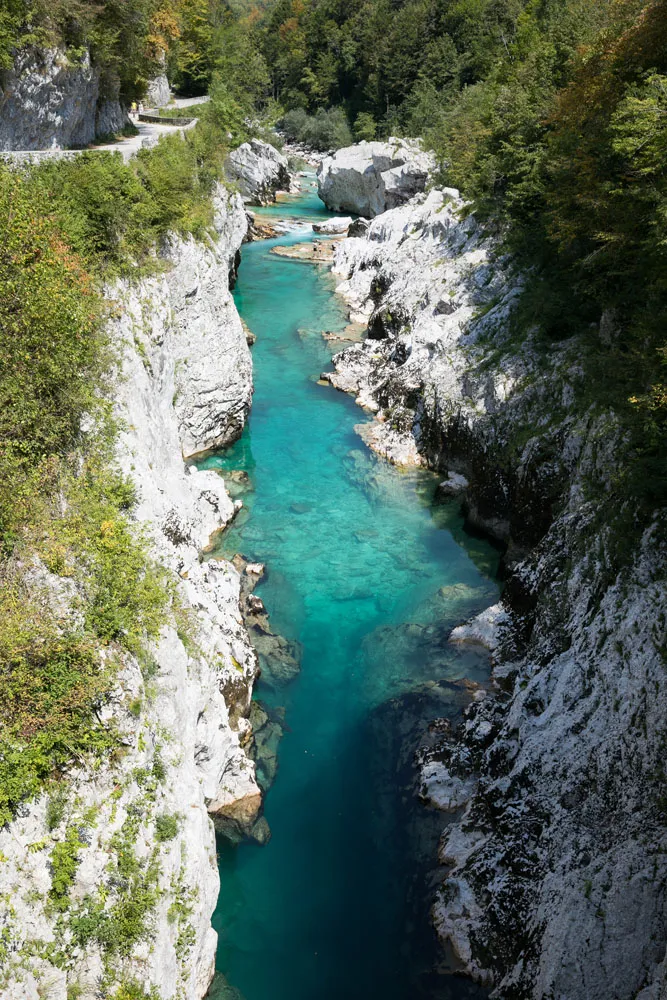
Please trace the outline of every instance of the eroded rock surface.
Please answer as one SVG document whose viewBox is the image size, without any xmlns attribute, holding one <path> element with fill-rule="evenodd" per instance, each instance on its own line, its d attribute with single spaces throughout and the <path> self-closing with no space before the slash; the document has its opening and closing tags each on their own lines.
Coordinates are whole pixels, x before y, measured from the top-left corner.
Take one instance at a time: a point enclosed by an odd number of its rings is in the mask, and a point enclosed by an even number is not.
<svg viewBox="0 0 667 1000">
<path fill-rule="evenodd" d="M 118 82 L 107 75 L 101 80 L 99 69 L 92 64 L 87 49 L 78 60 L 71 59 L 62 49 L 27 50 L 16 53 L 13 68 L 4 72 L 0 84 L 0 151 L 55 149 L 86 146 L 98 136 L 120 131 L 129 121 L 127 112 L 118 101 Z"/>
<path fill-rule="evenodd" d="M 584 376 L 576 339 L 541 349 L 526 335 L 518 352 L 511 339 L 513 311 L 522 280 L 453 190 L 434 190 L 374 218 L 365 234 L 344 240 L 336 249 L 334 268 L 354 319 L 368 323 L 368 339 L 337 354 L 329 380 L 377 416 L 364 433 L 371 446 L 388 457 L 415 456 L 446 475 L 447 490 L 463 495 L 468 520 L 506 544 L 504 563 L 507 580 L 502 604 L 454 631 L 454 639 L 484 644 L 493 650 L 496 695 L 474 701 L 460 730 L 445 735 L 424 762 L 421 794 L 444 810 L 457 809 L 459 819 L 447 827 L 441 844 L 442 882 L 433 911 L 435 927 L 471 976 L 493 989 L 493 997 L 574 1000 L 644 1000 L 663 995 L 665 976 L 667 854 L 663 771 L 667 686 L 663 662 L 667 553 L 657 524 L 648 524 L 619 563 L 617 537 L 605 521 L 587 484 L 594 480 L 602 494 L 612 486 L 624 444 L 614 413 L 580 405 Z"/>
<path fill-rule="evenodd" d="M 153 108 L 159 108 L 164 107 L 170 103 L 172 97 L 170 85 L 166 74 L 163 72 L 148 81 L 145 97 L 145 102 L 148 107 Z"/>
<path fill-rule="evenodd" d="M 290 187 L 290 178 L 287 159 L 271 145 L 258 139 L 252 139 L 231 151 L 225 162 L 225 173 L 228 180 L 235 185 L 245 201 L 252 204 L 265 205 L 274 201 L 277 190 L 289 191 Z"/>
<path fill-rule="evenodd" d="M 22 806 L 15 821 L 0 833 L 0 919 L 6 956 L 1 991 L 6 1000 L 70 1000 L 96 1000 L 105 981 L 108 994 L 123 977 L 164 998 L 202 999 L 213 976 L 216 939 L 210 920 L 220 892 L 213 822 L 226 836 L 267 838 L 254 762 L 247 752 L 252 735 L 247 717 L 258 661 L 242 619 L 240 574 L 232 564 L 221 560 L 202 561 L 201 554 L 212 536 L 231 520 L 236 510 L 218 473 L 186 467 L 184 438 L 205 445 L 220 403 L 233 409 L 238 431 L 249 403 L 250 369 L 245 340 L 228 294 L 228 271 L 243 234 L 241 201 L 218 193 L 215 247 L 174 240 L 169 251 L 171 270 L 135 283 L 118 281 L 106 291 L 115 306 L 111 330 L 123 370 L 114 391 L 121 428 L 117 462 L 137 488 L 136 516 L 174 586 L 175 617 L 140 660 L 124 653 L 116 687 L 100 716 L 120 727 L 124 751 L 93 773 L 77 762 L 52 792 Z M 71 836 L 77 837 L 76 861 L 66 906 L 53 906 L 54 850 Z M 50 596 L 54 614 L 62 615 L 74 597 L 58 578 L 37 567 L 35 580 Z M 180 388 L 194 406 L 200 395 L 207 417 L 201 437 L 195 436 L 176 399 Z M 206 348 L 210 382 L 189 385 L 183 369 Z M 128 944 L 122 915 L 148 900 L 139 936 Z M 123 959 L 104 942 L 123 939 Z M 54 813 L 54 795 L 63 797 Z M 196 283 L 197 295 L 186 294 Z"/>
<path fill-rule="evenodd" d="M 231 443 L 240 436 L 251 404 L 252 388 L 252 363 L 246 337 L 229 289 L 229 276 L 234 272 L 237 250 L 246 232 L 247 222 L 240 197 L 219 188 L 216 198 L 214 224 L 219 239 L 205 250 L 193 239 L 172 241 L 168 255 L 174 263 L 168 286 L 174 328 L 173 347 L 175 356 L 174 407 L 178 420 L 183 457 L 187 459 Z"/>
<path fill-rule="evenodd" d="M 317 171 L 319 197 L 331 210 L 346 211 L 367 217 L 376 216 L 407 201 L 416 194 L 424 191 L 428 180 L 435 168 L 435 157 L 423 150 L 420 140 L 391 138 L 386 141 L 363 142 L 340 150 L 323 160 Z"/>
</svg>

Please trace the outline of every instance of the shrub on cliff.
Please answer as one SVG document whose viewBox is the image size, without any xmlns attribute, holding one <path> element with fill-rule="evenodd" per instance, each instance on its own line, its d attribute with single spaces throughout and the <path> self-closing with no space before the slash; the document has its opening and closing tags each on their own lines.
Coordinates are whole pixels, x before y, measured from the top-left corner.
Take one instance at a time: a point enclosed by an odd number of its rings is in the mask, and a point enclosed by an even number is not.
<svg viewBox="0 0 667 1000">
<path fill-rule="evenodd" d="M 57 215 L 46 216 L 33 182 L 3 170 L 0 174 L 0 415 L 0 665 L 3 693 L 0 711 L 0 825 L 8 821 L 18 803 L 37 792 L 45 779 L 77 762 L 107 754 L 118 742 L 114 726 L 101 723 L 97 711 L 109 694 L 122 647 L 137 653 L 145 639 L 156 635 L 170 603 L 168 590 L 129 518 L 135 493 L 109 463 L 113 431 L 102 389 L 111 372 L 112 355 L 104 334 L 104 304 L 84 260 L 68 245 Z M 108 214 L 95 203 L 89 207 L 98 232 L 108 230 Z M 82 234 L 76 227 L 83 217 L 71 212 L 71 232 Z"/>
<path fill-rule="evenodd" d="M 90 271 L 107 276 L 137 273 L 137 266 L 144 269 L 158 266 L 154 253 L 169 233 L 191 234 L 202 238 L 213 222 L 212 194 L 215 183 L 222 177 L 224 159 L 231 145 L 245 138 L 240 112 L 217 97 L 202 115 L 199 125 L 191 132 L 162 137 L 156 148 L 142 150 L 129 164 L 113 153 L 84 153 L 70 160 L 43 162 L 31 168 L 22 183 L 26 198 L 34 211 L 55 220 L 60 236 Z M 1 175 L 9 177 L 7 170 L 0 167 Z M 229 128 L 236 130 L 230 140 Z"/>
</svg>

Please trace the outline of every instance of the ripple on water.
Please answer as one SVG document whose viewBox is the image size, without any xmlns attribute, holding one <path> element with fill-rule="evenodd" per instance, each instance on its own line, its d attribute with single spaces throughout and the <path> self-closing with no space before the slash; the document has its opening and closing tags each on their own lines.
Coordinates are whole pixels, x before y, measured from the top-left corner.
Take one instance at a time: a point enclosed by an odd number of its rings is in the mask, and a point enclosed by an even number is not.
<svg viewBox="0 0 667 1000">
<path fill-rule="evenodd" d="M 482 995 L 471 984 L 434 975 L 435 946 L 427 923 L 437 839 L 446 819 L 416 803 L 413 754 L 435 716 L 455 716 L 465 695 L 457 681 L 489 676 L 485 656 L 447 644 L 450 627 L 497 599 L 497 553 L 483 542 L 467 537 L 455 503 L 434 504 L 436 477 L 424 471 L 401 472 L 362 448 L 353 429 L 361 414 L 351 399 L 313 381 L 331 358 L 322 331 L 343 331 L 347 322 L 330 275 L 318 267 L 269 255 L 274 239 L 245 246 L 235 294 L 240 314 L 257 337 L 254 354 L 256 388 L 252 416 L 241 440 L 230 450 L 205 462 L 230 476 L 246 507 L 222 539 L 222 551 L 268 562 L 268 576 L 258 587 L 274 627 L 301 645 L 303 666 L 297 679 L 278 689 L 259 683 L 257 716 L 286 727 L 275 759 L 277 730 L 269 726 L 263 736 L 273 783 L 265 803 L 273 838 L 265 847 L 220 845 L 221 894 L 214 922 L 220 936 L 217 966 L 227 979 L 216 982 L 217 1000 L 267 1000 L 461 998 Z M 287 212 L 296 220 L 329 216 L 312 192 L 261 212 L 271 217 Z M 301 232 L 282 236 L 278 242 L 304 240 Z"/>
</svg>

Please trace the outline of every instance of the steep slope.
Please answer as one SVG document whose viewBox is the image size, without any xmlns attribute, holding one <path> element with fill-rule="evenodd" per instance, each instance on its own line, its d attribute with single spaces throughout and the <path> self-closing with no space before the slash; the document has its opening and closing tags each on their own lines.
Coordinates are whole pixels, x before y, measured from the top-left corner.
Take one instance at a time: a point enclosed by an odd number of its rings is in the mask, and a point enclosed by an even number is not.
<svg viewBox="0 0 667 1000">
<path fill-rule="evenodd" d="M 433 191 L 374 219 L 365 237 L 344 240 L 333 264 L 354 319 L 367 322 L 369 339 L 338 354 L 329 380 L 378 414 L 367 443 L 394 462 L 423 462 L 447 474 L 442 491 L 462 494 L 469 520 L 506 544 L 503 606 L 453 634 L 454 641 L 481 641 L 493 648 L 495 691 L 470 708 L 465 724 L 424 759 L 424 794 L 457 814 L 443 835 L 439 858 L 446 867 L 432 916 L 440 936 L 452 944 L 461 966 L 500 997 L 657 998 L 664 988 L 666 840 L 663 766 L 667 691 L 664 672 L 666 548 L 659 514 L 638 531 L 627 511 L 610 512 L 606 499 L 626 443 L 617 414 L 591 399 L 580 360 L 586 345 L 576 338 L 547 347 L 525 330 L 517 336 L 515 308 L 522 282 L 452 189 Z M 597 336 L 613 336 L 613 319 L 604 315 Z"/>
<path fill-rule="evenodd" d="M 4 73 L 0 89 L 0 150 L 33 150 L 87 146 L 98 136 L 119 132 L 130 123 L 127 112 L 119 98 L 119 82 L 103 77 L 100 67 L 92 64 L 88 50 L 79 58 L 73 58 L 63 48 L 27 49 L 16 52 L 12 69 Z"/>
<path fill-rule="evenodd" d="M 138 496 L 136 513 L 173 588 L 177 619 L 139 659 L 124 652 L 113 695 L 101 709 L 103 719 L 121 729 L 123 750 L 95 772 L 77 764 L 49 793 L 21 807 L 15 820 L 0 832 L 2 916 L 2 994 L 10 999 L 54 998 L 116 996 L 123 985 L 145 995 L 201 1000 L 212 977 L 216 938 L 209 922 L 219 891 L 213 824 L 233 835 L 251 835 L 262 803 L 253 765 L 244 749 L 251 732 L 246 718 L 258 662 L 240 617 L 240 575 L 229 562 L 200 560 L 211 536 L 231 520 L 236 512 L 219 475 L 186 467 L 183 456 L 231 441 L 240 433 L 250 403 L 252 367 L 245 336 L 229 292 L 229 277 L 246 225 L 241 199 L 220 189 L 216 197 L 216 240 L 208 245 L 174 238 L 167 253 L 168 268 L 163 275 L 132 283 L 120 279 L 106 291 L 115 308 L 111 337 L 121 360 L 121 373 L 114 393 L 119 424 L 118 462 L 135 483 Z M 76 613 L 76 586 L 36 565 L 32 574 L 54 614 L 64 621 Z"/>
</svg>

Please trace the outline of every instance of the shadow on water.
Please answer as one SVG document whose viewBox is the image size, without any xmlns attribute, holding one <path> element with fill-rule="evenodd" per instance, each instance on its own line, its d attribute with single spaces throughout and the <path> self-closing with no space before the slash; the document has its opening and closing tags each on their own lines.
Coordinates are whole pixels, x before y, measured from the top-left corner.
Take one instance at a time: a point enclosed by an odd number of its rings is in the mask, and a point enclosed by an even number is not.
<svg viewBox="0 0 667 1000">
<path fill-rule="evenodd" d="M 273 834 L 267 846 L 219 844 L 221 892 L 213 923 L 219 934 L 217 966 L 221 974 L 212 996 L 250 1000 L 368 1000 L 465 1000 L 486 995 L 464 979 L 436 974 L 439 955 L 427 917 L 437 883 L 437 842 L 448 818 L 418 803 L 414 751 L 430 740 L 429 721 L 457 715 L 466 698 L 464 679 L 483 683 L 488 677 L 488 659 L 479 651 L 452 648 L 446 641 L 451 627 L 496 600 L 498 551 L 465 533 L 457 505 L 433 503 L 437 478 L 424 471 L 400 472 L 365 449 L 353 428 L 366 417 L 350 398 L 318 385 L 314 379 L 330 360 L 321 331 L 343 329 L 346 319 L 327 271 L 270 255 L 272 240 L 246 246 L 234 296 L 242 316 L 257 337 L 254 353 L 256 391 L 250 424 L 236 446 L 204 463 L 223 472 L 233 492 L 244 499 L 245 509 L 220 541 L 221 554 L 241 553 L 269 564 L 260 592 L 276 629 L 300 643 L 303 652 L 300 676 L 285 687 L 260 682 L 255 695 L 286 720 L 275 781 L 266 797 L 265 812 Z M 312 192 L 290 202 L 289 211 L 302 218 L 327 215 Z M 282 243 L 304 238 L 304 231 L 281 238 Z"/>
</svg>

